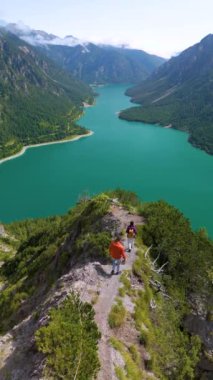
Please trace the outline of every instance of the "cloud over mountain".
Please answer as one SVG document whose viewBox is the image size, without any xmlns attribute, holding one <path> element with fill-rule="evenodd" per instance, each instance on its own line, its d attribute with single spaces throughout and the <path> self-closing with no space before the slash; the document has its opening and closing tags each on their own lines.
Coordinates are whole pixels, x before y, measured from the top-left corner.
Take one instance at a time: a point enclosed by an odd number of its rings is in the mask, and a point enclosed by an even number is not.
<svg viewBox="0 0 213 380">
<path fill-rule="evenodd" d="M 4 25 L 7 30 L 15 34 L 28 43 L 34 46 L 45 45 L 55 45 L 68 46 L 73 47 L 79 45 L 85 46 L 89 44 L 89 42 L 81 40 L 71 35 L 62 38 L 52 34 L 49 34 L 43 31 L 38 30 L 34 30 L 24 24 L 24 23 L 20 21 L 17 23 L 11 23 Z"/>
</svg>

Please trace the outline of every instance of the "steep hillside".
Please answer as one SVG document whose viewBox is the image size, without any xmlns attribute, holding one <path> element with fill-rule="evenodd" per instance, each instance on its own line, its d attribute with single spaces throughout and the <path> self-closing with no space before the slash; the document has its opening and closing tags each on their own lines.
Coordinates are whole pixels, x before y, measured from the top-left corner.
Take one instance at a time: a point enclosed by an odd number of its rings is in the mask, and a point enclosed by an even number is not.
<svg viewBox="0 0 213 380">
<path fill-rule="evenodd" d="M 134 194 L 120 190 L 97 196 L 92 199 L 84 199 L 65 216 L 31 221 L 17 222 L 0 228 L 1 234 L 9 236 L 16 240 L 16 253 L 14 257 L 7 258 L 0 271 L 1 281 L 0 306 L 0 379 L 10 378 L 26 380 L 33 379 L 92 379 L 97 378 L 102 380 L 117 379 L 139 380 L 144 379 L 200 379 L 203 374 L 207 380 L 211 378 L 212 339 L 207 335 L 211 325 L 212 260 L 213 247 L 203 231 L 196 233 L 191 230 L 189 223 L 179 211 L 163 202 L 159 202 L 141 205 Z M 135 221 L 138 231 L 136 257 L 134 249 L 129 256 L 120 276 L 110 276 L 111 267 L 108 252 L 111 236 L 117 231 L 123 232 L 123 241 L 126 246 L 124 231 L 130 219 Z M 189 318 L 194 319 L 194 328 L 189 322 Z M 146 224 L 138 212 L 146 217 Z M 201 340 L 204 347 L 201 351 Z M 198 321 L 202 321 L 200 328 Z"/>
<path fill-rule="evenodd" d="M 20 150 L 22 146 L 32 144 L 63 139 L 73 135 L 87 133 L 84 129 L 75 125 L 75 121 L 82 112 L 82 102 L 87 101 L 91 102 L 93 98 L 92 92 L 88 86 L 80 82 L 59 68 L 51 61 L 25 42 L 12 34 L 0 28 L 0 66 L 1 70 L 0 85 L 1 102 L 0 103 L 1 110 L 0 123 L 0 158 L 10 155 Z"/>
<path fill-rule="evenodd" d="M 89 83 L 136 83 L 148 77 L 150 73 L 165 61 L 164 59 L 144 52 L 145 51 L 101 45 L 97 45 L 90 43 L 85 46 L 79 45 L 73 47 L 67 46 L 59 46 L 49 45 L 46 47 L 44 52 L 52 59 L 64 69 L 70 72 L 77 78 Z"/>
<path fill-rule="evenodd" d="M 187 49 L 178 56 L 171 59 L 163 65 L 148 79 L 134 88 L 128 90 L 127 94 L 132 97 L 132 101 L 136 103 L 142 104 L 142 107 L 134 107 L 120 113 L 120 117 L 128 120 L 141 121 L 152 123 L 157 123 L 165 126 L 170 124 L 174 128 L 189 132 L 189 140 L 193 145 L 202 149 L 213 155 L 213 35 L 208 35 L 197 44 Z"/>
<path fill-rule="evenodd" d="M 75 77 L 88 83 L 136 83 L 146 78 L 159 66 L 165 61 L 165 59 L 154 55 L 151 55 L 141 50 L 131 49 L 124 47 L 118 47 L 107 45 L 96 44 L 86 41 L 82 41 L 72 36 L 67 36 L 63 39 L 39 30 L 33 30 L 26 26 L 14 24 L 8 24 L 6 28 L 14 33 L 24 40 L 42 50 L 42 52 L 52 59 L 61 67 L 74 75 Z"/>
</svg>

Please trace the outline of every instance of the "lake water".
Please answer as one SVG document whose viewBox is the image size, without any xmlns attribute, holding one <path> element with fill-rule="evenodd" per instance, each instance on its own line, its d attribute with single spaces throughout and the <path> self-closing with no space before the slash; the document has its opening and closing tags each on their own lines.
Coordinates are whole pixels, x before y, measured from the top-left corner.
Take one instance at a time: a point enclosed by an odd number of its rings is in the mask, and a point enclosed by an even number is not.
<svg viewBox="0 0 213 380">
<path fill-rule="evenodd" d="M 109 85 L 98 88 L 99 96 L 94 107 L 88 108 L 78 123 L 95 132 L 93 136 L 77 141 L 28 149 L 24 155 L 0 165 L 0 221 L 5 222 L 34 217 L 39 217 L 65 213 L 79 198 L 82 194 L 87 193 L 93 195 L 102 191 L 119 187 L 136 192 L 142 200 L 147 201 L 163 199 L 176 206 L 190 219 L 194 228 L 205 227 L 213 237 L 213 157 L 200 150 L 193 148 L 187 141 L 187 134 L 177 131 L 141 123 L 129 122 L 121 120 L 116 116 L 119 111 L 130 106 L 129 98 L 124 95 L 126 85 Z"/>
</svg>

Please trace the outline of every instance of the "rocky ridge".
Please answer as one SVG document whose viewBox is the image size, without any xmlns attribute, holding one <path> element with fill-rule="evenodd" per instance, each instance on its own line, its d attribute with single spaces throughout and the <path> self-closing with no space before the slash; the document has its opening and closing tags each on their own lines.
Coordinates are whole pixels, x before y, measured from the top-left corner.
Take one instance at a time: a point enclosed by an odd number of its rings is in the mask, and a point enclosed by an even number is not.
<svg viewBox="0 0 213 380">
<path fill-rule="evenodd" d="M 109 312 L 120 287 L 119 276 L 111 276 L 111 263 L 104 264 L 98 261 L 92 262 L 88 261 L 83 264 L 78 263 L 69 268 L 66 274 L 60 277 L 51 291 L 39 300 L 39 304 L 35 307 L 34 312 L 24 319 L 6 334 L 0 337 L 0 378 L 5 380 L 8 372 L 13 380 L 43 380 L 42 373 L 44 365 L 44 356 L 36 351 L 34 335 L 38 328 L 47 324 L 49 319 L 48 314 L 49 310 L 53 307 L 57 307 L 63 302 L 66 297 L 74 291 L 79 293 L 82 301 L 93 303 L 96 315 L 95 319 L 102 336 L 99 345 L 99 355 L 101 362 L 101 368 L 98 378 L 103 380 L 116 379 L 114 368 L 115 366 L 123 363 L 123 360 L 118 352 L 110 346 L 109 339 L 111 334 L 107 319 Z M 105 229 L 111 230 L 112 226 L 117 230 L 123 230 L 131 218 L 138 224 L 143 222 L 142 218 L 136 215 L 132 215 L 128 211 L 117 205 L 115 201 L 111 208 L 111 212 L 103 218 L 103 225 Z M 121 269 L 126 270 L 131 270 L 132 264 L 135 258 L 135 252 L 132 252 L 127 261 L 127 264 Z M 129 323 L 126 334 L 135 340 L 138 333 Z M 130 300 L 126 297 L 125 304 L 131 314 L 134 307 Z M 36 318 L 38 313 L 39 319 Z"/>
</svg>

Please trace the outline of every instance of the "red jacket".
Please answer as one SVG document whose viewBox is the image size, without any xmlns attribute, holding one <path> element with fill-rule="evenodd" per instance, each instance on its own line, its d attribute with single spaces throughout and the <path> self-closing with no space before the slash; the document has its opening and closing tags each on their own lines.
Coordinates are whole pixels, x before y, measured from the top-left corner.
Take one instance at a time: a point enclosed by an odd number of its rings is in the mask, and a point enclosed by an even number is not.
<svg viewBox="0 0 213 380">
<path fill-rule="evenodd" d="M 120 258 L 126 259 L 127 257 L 124 247 L 121 243 L 122 242 L 116 241 L 112 241 L 109 248 L 110 255 L 115 259 L 122 259 Z"/>
</svg>

